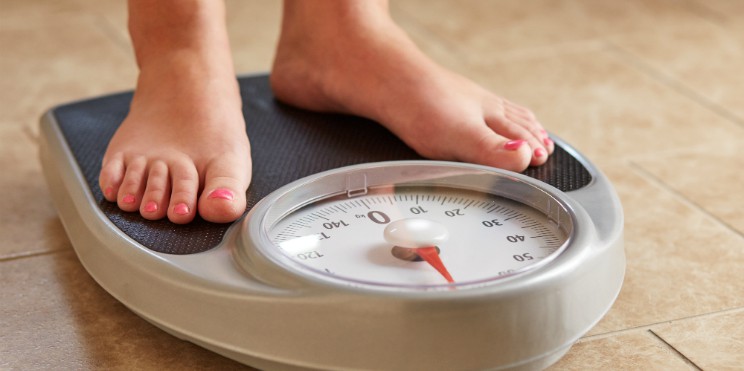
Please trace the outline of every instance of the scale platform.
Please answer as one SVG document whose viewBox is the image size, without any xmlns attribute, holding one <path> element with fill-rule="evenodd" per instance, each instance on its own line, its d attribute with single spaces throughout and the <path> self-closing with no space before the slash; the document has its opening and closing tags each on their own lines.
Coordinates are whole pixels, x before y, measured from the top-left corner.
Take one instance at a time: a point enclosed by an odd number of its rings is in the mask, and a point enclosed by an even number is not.
<svg viewBox="0 0 744 371">
<path fill-rule="evenodd" d="M 560 273 L 544 285 L 552 293 L 561 291 L 561 280 L 579 283 L 556 303 L 544 298 L 497 301 L 515 294 L 501 292 L 487 300 L 476 290 L 459 296 L 454 304 L 443 304 L 443 299 L 427 294 L 405 295 L 321 286 L 298 289 L 293 283 L 286 287 L 254 277 L 236 264 L 232 245 L 243 221 L 220 225 L 197 218 L 189 225 L 177 225 L 165 220 L 147 221 L 135 213 L 124 212 L 104 198 L 98 184 L 101 160 L 109 141 L 129 110 L 131 91 L 57 106 L 42 116 L 41 160 L 53 200 L 77 255 L 91 276 L 108 292 L 140 316 L 173 335 L 249 365 L 265 369 L 501 369 L 540 369 L 556 361 L 607 312 L 621 288 L 625 265 L 622 243 L 622 209 L 612 187 L 601 172 L 569 145 L 555 137 L 556 150 L 545 165 L 529 168 L 522 174 L 574 200 L 590 225 L 593 249 L 603 252 L 585 263 L 599 269 L 584 272 L 580 266 L 571 267 L 578 277 Z M 239 78 L 246 128 L 252 144 L 253 180 L 247 194 L 247 212 L 275 190 L 304 177 L 351 165 L 395 161 L 424 160 L 382 126 L 360 117 L 309 112 L 279 103 L 272 95 L 267 74 Z M 432 316 L 446 316 L 453 311 L 462 311 L 483 322 L 496 315 L 515 317 L 497 324 L 503 334 L 474 334 L 472 339 L 464 339 L 478 322 L 453 321 L 446 326 L 418 333 L 413 313 L 427 311 L 427 301 L 439 306 Z M 526 305 L 539 307 L 551 314 L 519 332 L 504 323 L 520 324 L 517 312 Z M 447 328 L 450 336 L 463 336 L 449 344 L 428 344 Z M 601 296 L 598 302 L 578 311 L 583 295 Z M 417 348 L 409 342 L 428 343 L 423 352 L 406 352 L 404 347 Z M 494 301 L 480 308 L 480 301 Z M 584 315 L 570 316 L 572 309 Z"/>
</svg>

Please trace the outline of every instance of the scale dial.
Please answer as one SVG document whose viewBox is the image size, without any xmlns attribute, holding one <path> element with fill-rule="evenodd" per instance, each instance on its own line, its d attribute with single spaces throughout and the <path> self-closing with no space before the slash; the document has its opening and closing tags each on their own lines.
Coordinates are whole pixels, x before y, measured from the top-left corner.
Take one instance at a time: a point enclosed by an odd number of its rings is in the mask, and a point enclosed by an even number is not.
<svg viewBox="0 0 744 371">
<path fill-rule="evenodd" d="M 556 195 L 557 190 L 528 178 L 486 167 L 438 162 L 401 162 L 387 165 L 369 164 L 329 171 L 279 192 L 275 197 L 257 206 L 248 218 L 256 231 L 245 234 L 257 237 L 248 246 L 264 253 L 273 263 L 301 276 L 355 287 L 408 291 L 431 291 L 482 287 L 538 268 L 550 262 L 567 247 L 573 228 L 570 210 Z"/>
</svg>

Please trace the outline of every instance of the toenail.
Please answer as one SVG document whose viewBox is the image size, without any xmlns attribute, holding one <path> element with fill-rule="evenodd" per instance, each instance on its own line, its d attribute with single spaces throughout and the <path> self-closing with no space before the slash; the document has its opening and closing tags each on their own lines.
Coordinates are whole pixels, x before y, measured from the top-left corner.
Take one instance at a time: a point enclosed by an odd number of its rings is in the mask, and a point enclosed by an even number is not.
<svg viewBox="0 0 744 371">
<path fill-rule="evenodd" d="M 189 207 L 184 203 L 180 203 L 176 205 L 175 205 L 173 210 L 176 214 L 181 215 L 185 215 L 189 214 Z"/>
<path fill-rule="evenodd" d="M 156 202 L 152 201 L 148 201 L 150 202 L 147 202 L 144 208 L 144 211 L 147 212 L 154 212 L 158 210 L 158 206 Z"/>
<path fill-rule="evenodd" d="M 224 188 L 219 188 L 214 190 L 209 194 L 208 198 L 215 198 L 227 200 L 233 200 L 234 196 L 233 192 L 228 189 Z"/>
<path fill-rule="evenodd" d="M 535 157 L 543 157 L 545 154 L 545 150 L 542 148 L 538 148 L 534 150 L 534 153 Z"/>
<path fill-rule="evenodd" d="M 130 194 L 126 194 L 128 195 L 123 196 L 122 201 L 124 203 L 131 204 L 135 202 L 135 196 Z"/>
<path fill-rule="evenodd" d="M 513 141 L 506 142 L 504 145 L 504 149 L 509 150 L 517 150 L 521 145 L 525 143 L 525 140 L 511 140 Z"/>
<path fill-rule="evenodd" d="M 548 147 L 553 144 L 553 140 L 547 137 L 543 139 L 543 142 L 546 147 Z"/>
<path fill-rule="evenodd" d="M 106 187 L 104 191 L 104 195 L 110 198 L 113 194 L 113 187 L 109 186 L 110 187 Z"/>
</svg>

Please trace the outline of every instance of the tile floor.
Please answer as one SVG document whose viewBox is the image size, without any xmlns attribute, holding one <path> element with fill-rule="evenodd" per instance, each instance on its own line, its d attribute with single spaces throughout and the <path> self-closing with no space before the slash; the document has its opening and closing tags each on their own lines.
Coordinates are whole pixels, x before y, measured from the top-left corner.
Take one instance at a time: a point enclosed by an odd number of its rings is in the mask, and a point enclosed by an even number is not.
<svg viewBox="0 0 744 371">
<path fill-rule="evenodd" d="M 744 4 L 736 0 L 468 0 L 460 1 L 394 0 L 392 14 L 422 48 L 437 61 L 534 110 L 550 130 L 571 143 L 600 166 L 614 184 L 624 205 L 627 272 L 623 289 L 611 312 L 550 369 L 557 370 L 613 369 L 624 370 L 677 369 L 744 370 L 744 171 Z M 125 1 L 46 0 L 42 1 L 4 0 L 0 5 L 0 142 L 0 190 L 5 211 L 0 217 L 0 369 L 239 369 L 238 364 L 163 333 L 123 307 L 92 280 L 78 262 L 50 200 L 37 158 L 38 117 L 48 108 L 59 103 L 132 88 L 137 75 L 126 31 Z M 241 73 L 269 70 L 281 7 L 278 1 L 230 0 L 228 19 L 236 66 Z"/>
</svg>

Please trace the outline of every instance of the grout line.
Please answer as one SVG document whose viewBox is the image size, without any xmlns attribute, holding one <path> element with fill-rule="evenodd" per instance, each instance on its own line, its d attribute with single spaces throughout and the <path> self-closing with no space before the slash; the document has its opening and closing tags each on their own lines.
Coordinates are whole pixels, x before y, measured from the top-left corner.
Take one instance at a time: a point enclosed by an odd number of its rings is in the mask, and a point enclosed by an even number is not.
<svg viewBox="0 0 744 371">
<path fill-rule="evenodd" d="M 588 38 L 575 39 L 554 43 L 506 50 L 501 52 L 497 58 L 498 61 L 509 61 L 514 60 L 544 58 L 546 54 L 551 56 L 560 55 L 604 51 L 607 47 L 606 43 L 602 37 L 587 37 Z M 453 54 L 462 55 L 457 60 L 469 67 L 474 65 L 478 65 L 479 57 L 471 53 L 467 53 L 467 50 L 460 41 L 445 37 L 438 36 L 433 38 L 427 38 L 428 42 L 447 48 L 445 49 L 457 52 Z M 428 25 L 420 20 L 415 14 L 410 12 L 403 7 L 397 7 L 396 10 L 400 15 L 406 17 L 408 24 L 417 34 L 424 35 L 432 35 L 432 28 Z M 424 47 L 424 45 L 416 45 L 419 47 Z"/>
<path fill-rule="evenodd" d="M 628 166 L 645 178 L 649 180 L 654 184 L 670 193 L 688 206 L 706 215 L 719 224 L 723 225 L 727 229 L 740 237 L 744 238 L 744 231 L 739 230 L 724 220 L 713 214 L 702 206 L 694 202 L 678 191 L 670 186 L 654 175 L 646 170 L 640 165 L 633 161 L 628 161 Z"/>
<path fill-rule="evenodd" d="M 42 256 L 51 255 L 63 252 L 67 250 L 66 248 L 62 248 L 53 250 L 30 252 L 24 252 L 12 254 L 5 256 L 0 256 L 0 263 L 8 262 L 23 259 L 37 257 Z"/>
<path fill-rule="evenodd" d="M 701 2 L 694 0 L 686 0 L 686 6 L 693 11 L 697 15 L 702 18 L 714 24 L 719 25 L 726 21 L 726 15 L 718 10 L 710 7 L 705 2 Z"/>
<path fill-rule="evenodd" d="M 131 55 L 132 47 L 128 39 L 121 34 L 114 24 L 106 17 L 102 15 L 96 14 L 91 14 L 92 17 L 94 17 L 94 22 L 99 30 L 116 46 L 116 48 L 122 51 L 129 56 Z"/>
<path fill-rule="evenodd" d="M 650 331 L 655 327 L 662 325 L 668 325 L 689 320 L 733 314 L 741 312 L 744 312 L 744 307 L 735 307 L 706 313 L 697 314 L 670 320 L 666 320 L 659 322 L 609 332 L 593 335 L 583 337 L 579 339 L 579 342 L 585 342 L 604 339 L 607 338 L 628 333 Z"/>
<path fill-rule="evenodd" d="M 680 358 L 686 363 L 697 370 L 703 370 L 694 362 L 671 344 L 664 339 L 658 334 L 651 329 L 649 329 L 648 332 L 653 337 L 663 344 L 664 344 L 667 349 L 678 356 Z"/>
<path fill-rule="evenodd" d="M 744 119 L 703 95 L 685 84 L 674 76 L 659 70 L 651 64 L 620 46 L 609 40 L 606 40 L 609 52 L 636 69 L 638 71 L 656 80 L 682 95 L 694 101 L 718 115 L 744 129 Z"/>
</svg>

